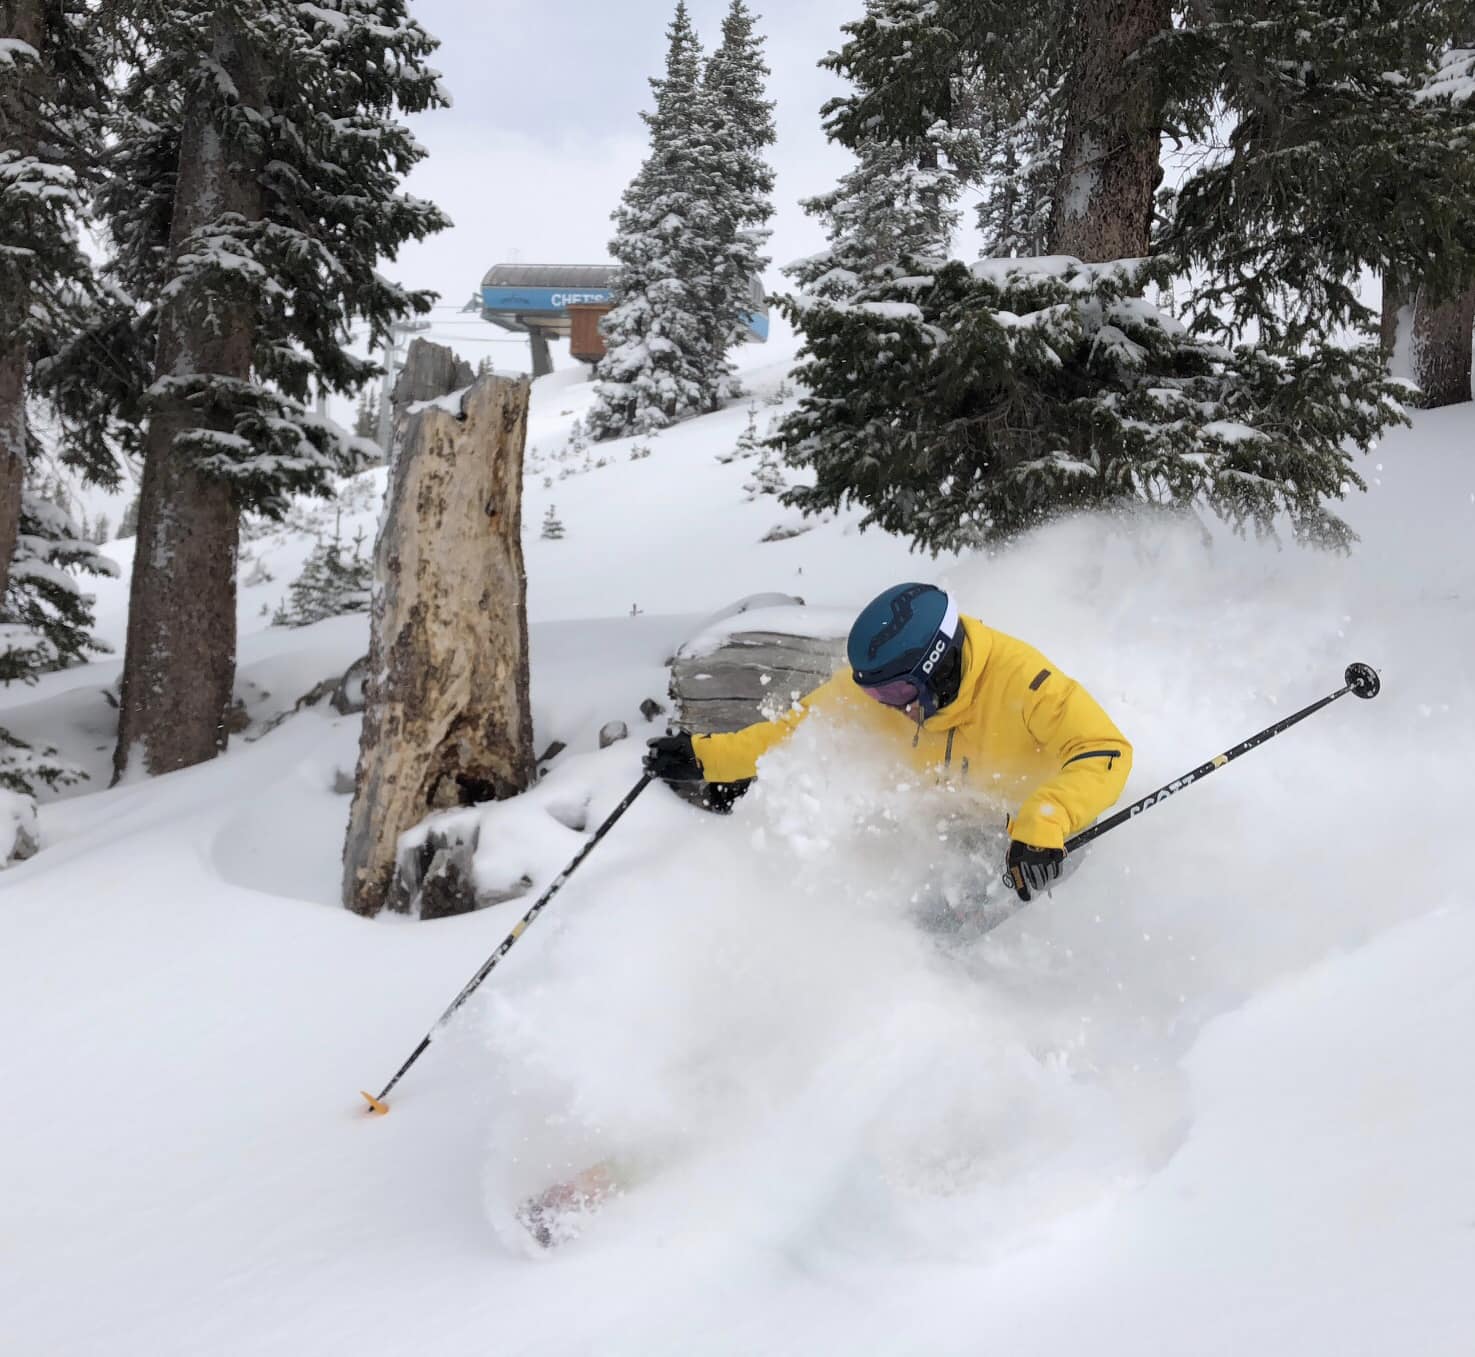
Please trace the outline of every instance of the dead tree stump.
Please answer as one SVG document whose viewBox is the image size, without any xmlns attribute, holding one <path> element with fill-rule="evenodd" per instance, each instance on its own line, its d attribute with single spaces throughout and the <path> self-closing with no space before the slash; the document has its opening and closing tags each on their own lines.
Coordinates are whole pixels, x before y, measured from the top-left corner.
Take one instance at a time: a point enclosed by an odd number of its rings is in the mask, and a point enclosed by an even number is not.
<svg viewBox="0 0 1475 1357">
<path fill-rule="evenodd" d="M 461 415 L 431 406 L 412 417 L 402 452 L 395 464 L 375 552 L 375 586 L 363 732 L 345 852 L 343 898 L 346 907 L 363 915 L 377 914 L 388 901 L 400 836 L 435 811 L 513 795 L 530 785 L 535 769 L 530 708 L 524 564 L 521 546 L 521 487 L 530 383 L 489 376 L 475 382 L 464 398 Z"/>
</svg>

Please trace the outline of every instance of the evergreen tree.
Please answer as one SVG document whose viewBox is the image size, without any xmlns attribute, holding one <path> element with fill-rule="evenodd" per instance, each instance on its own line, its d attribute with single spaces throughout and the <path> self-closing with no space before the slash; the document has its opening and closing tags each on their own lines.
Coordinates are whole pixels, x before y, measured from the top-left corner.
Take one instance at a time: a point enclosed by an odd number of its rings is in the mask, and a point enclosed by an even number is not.
<svg viewBox="0 0 1475 1357">
<path fill-rule="evenodd" d="M 753 16 L 742 0 L 733 0 L 722 26 L 722 41 L 706 66 L 704 85 L 713 100 L 718 121 L 718 147 L 723 160 L 717 184 L 726 199 L 720 208 L 723 240 L 714 267 L 716 294 L 710 299 L 719 331 L 712 341 L 724 351 L 747 340 L 747 317 L 753 312 L 752 280 L 761 276 L 770 261 L 762 251 L 769 234 L 766 225 L 771 216 L 774 173 L 762 154 L 775 140 L 772 103 L 764 98 L 767 67 Z M 723 395 L 731 397 L 740 392 L 734 379 L 728 383 Z"/>
<path fill-rule="evenodd" d="M 91 539 L 95 544 L 100 545 L 106 544 L 111 538 L 111 522 L 106 513 L 100 513 L 94 524 Z"/>
<path fill-rule="evenodd" d="M 555 506 L 550 504 L 546 510 L 541 529 L 541 537 L 546 540 L 561 540 L 565 535 L 565 528 L 557 514 Z"/>
<path fill-rule="evenodd" d="M 1384 280 L 1383 336 L 1397 376 L 1408 377 L 1418 385 L 1420 402 L 1430 408 L 1464 402 L 1472 398 L 1472 333 L 1475 329 L 1475 277 L 1470 277 L 1448 297 L 1441 297 L 1418 276 L 1407 278 L 1388 273 Z M 1469 19 L 1444 48 L 1420 96 L 1421 100 L 1438 100 L 1468 111 L 1475 111 L 1475 19 Z"/>
<path fill-rule="evenodd" d="M 850 27 L 851 40 L 829 63 L 854 80 L 855 92 L 826 109 L 831 133 L 858 152 L 869 143 L 915 148 L 937 123 L 964 124 L 979 80 L 1049 91 L 1041 122 L 1062 134 L 1048 253 L 1079 258 L 943 267 L 907 257 L 862 276 L 853 291 L 788 304 L 805 342 L 807 396 L 778 434 L 790 462 L 815 469 L 816 482 L 787 496 L 812 512 L 853 499 L 877 522 L 935 548 L 1005 535 L 1068 508 L 1141 502 L 1207 506 L 1236 523 L 1267 527 L 1284 511 L 1298 534 L 1342 544 L 1351 534 L 1324 504 L 1360 484 L 1347 459 L 1400 417 L 1354 289 L 1360 271 L 1445 252 L 1436 269 L 1446 284 L 1460 273 L 1475 215 L 1466 180 L 1475 163 L 1461 119 L 1417 104 L 1422 82 L 1408 78 L 1409 30 L 1449 6 L 1306 0 L 1280 7 L 1238 0 L 1183 9 L 1177 28 L 1167 0 L 1094 1 L 1078 7 L 1058 53 L 1025 42 L 1038 12 L 973 0 L 890 0 Z M 1229 154 L 1205 160 L 1184 186 L 1151 261 L 1130 262 L 1148 252 L 1164 128 L 1214 138 L 1228 110 Z M 1187 331 L 1147 302 L 1141 288 L 1171 292 L 1176 279 L 1207 280 L 1189 296 Z"/>
<path fill-rule="evenodd" d="M 119 538 L 126 538 L 135 537 L 137 533 L 139 510 L 139 497 L 135 494 L 127 503 L 119 527 L 118 534 Z"/>
<path fill-rule="evenodd" d="M 62 758 L 55 748 L 48 746 L 36 747 L 0 726 L 0 787 L 30 797 L 36 796 L 43 787 L 54 790 L 78 784 L 86 779 L 86 774 Z"/>
<path fill-rule="evenodd" d="M 964 185 L 964 176 L 949 154 L 968 141 L 943 120 L 923 122 L 905 138 L 878 134 L 873 122 L 862 119 L 853 134 L 838 135 L 858 160 L 830 192 L 801 201 L 804 211 L 825 224 L 827 249 L 784 268 L 806 294 L 842 300 L 907 260 L 944 260 L 961 216 L 955 203 Z M 866 18 L 852 27 L 857 31 L 890 32 L 888 25 L 904 22 L 913 7 L 912 0 L 866 0 Z M 833 100 L 824 110 L 833 130 L 851 105 L 872 96 L 878 72 L 856 71 L 857 92 L 852 100 Z M 820 64 L 839 71 L 852 70 L 844 56 L 833 55 Z"/>
<path fill-rule="evenodd" d="M 436 44 L 406 13 L 405 0 L 328 0 L 306 7 L 280 0 L 248 0 L 226 8 L 200 0 L 128 0 L 118 7 L 142 54 L 116 133 L 118 158 L 143 170 L 141 190 L 111 218 L 123 301 L 106 323 L 157 333 L 152 379 L 143 398 L 149 415 L 117 758 L 120 774 L 139 750 L 154 773 L 206 759 L 222 748 L 234 669 L 235 547 L 241 510 L 279 517 L 293 493 L 324 493 L 333 473 L 355 470 L 361 446 L 310 407 L 317 389 L 352 395 L 377 369 L 342 345 L 351 320 L 367 321 L 370 347 L 382 347 L 395 320 L 429 307 L 429 294 L 405 292 L 379 275 L 378 259 L 446 224 L 437 209 L 400 192 L 400 181 L 424 152 L 395 117 L 445 102 L 434 74 L 423 61 Z M 138 391 L 120 379 L 113 408 L 120 410 Z"/>
<path fill-rule="evenodd" d="M 276 624 L 296 627 L 309 625 L 330 617 L 367 610 L 370 606 L 373 577 L 372 561 L 364 552 L 365 538 L 361 531 L 352 545 L 352 552 L 347 552 L 336 537 L 331 541 L 321 540 L 314 548 L 297 579 L 289 587 L 289 596 L 273 620 Z"/>
<path fill-rule="evenodd" d="M 4 596 L 0 601 L 0 683 L 32 682 L 43 673 L 84 662 L 89 654 L 107 649 L 91 636 L 92 599 L 80 589 L 75 572 L 116 577 L 118 568 L 83 537 L 77 523 L 34 476 L 23 494 L 18 540 Z"/>
<path fill-rule="evenodd" d="M 355 437 L 372 440 L 377 439 L 379 420 L 379 400 L 377 391 L 367 386 L 360 394 L 355 411 L 355 420 L 353 430 Z"/>
<path fill-rule="evenodd" d="M 844 299 L 888 271 L 896 272 L 903 260 L 939 260 L 945 258 L 961 215 L 954 204 L 962 186 L 957 176 L 939 162 L 935 147 L 890 143 L 867 137 L 855 149 L 857 163 L 830 192 L 801 201 L 804 211 L 825 223 L 828 249 L 784 268 L 807 295 Z"/>
<path fill-rule="evenodd" d="M 1364 270 L 1417 279 L 1436 297 L 1450 297 L 1475 271 L 1475 108 L 1425 96 L 1432 54 L 1465 7 L 1462 0 L 1431 0 L 1413 5 L 1387 0 L 1301 0 L 1268 7 L 1242 1 L 1221 7 L 1215 22 L 1184 23 L 1158 46 L 1167 93 L 1188 129 L 1207 140 L 1215 119 L 1233 118 L 1226 154 L 1190 176 L 1177 195 L 1175 217 L 1157 247 L 1209 277 L 1191 303 L 1203 331 L 1231 338 L 1251 331 L 1277 353 L 1323 343 L 1340 330 L 1368 336 L 1374 319 L 1358 294 Z"/>
<path fill-rule="evenodd" d="M 609 249 L 619 264 L 612 309 L 603 321 L 608 350 L 595 369 L 596 397 L 588 418 L 589 433 L 598 440 L 657 430 L 678 420 L 717 409 L 731 374 L 725 358 L 725 320 L 714 308 L 722 296 L 717 266 L 732 237 L 720 178 L 725 168 L 714 96 L 703 84 L 701 50 L 683 0 L 679 0 L 670 26 L 664 78 L 651 81 L 655 111 L 641 114 L 650 132 L 650 152 L 615 212 L 617 234 Z"/>
<path fill-rule="evenodd" d="M 96 116 L 102 100 L 103 63 L 96 16 L 82 0 L 0 0 L 0 239 L 0 427 L 0 596 L 17 546 L 31 444 L 27 405 L 31 365 L 71 323 L 71 313 L 91 283 L 91 268 L 80 246 L 78 227 L 86 211 L 88 153 L 97 140 Z"/>
<path fill-rule="evenodd" d="M 765 495 L 780 495 L 786 487 L 780 460 L 772 443 L 759 439 L 756 427 L 756 413 L 750 410 L 748 426 L 739 443 L 739 455 L 745 457 L 757 452 L 758 460 L 753 470 L 751 479 L 744 487 L 750 500 Z"/>
</svg>

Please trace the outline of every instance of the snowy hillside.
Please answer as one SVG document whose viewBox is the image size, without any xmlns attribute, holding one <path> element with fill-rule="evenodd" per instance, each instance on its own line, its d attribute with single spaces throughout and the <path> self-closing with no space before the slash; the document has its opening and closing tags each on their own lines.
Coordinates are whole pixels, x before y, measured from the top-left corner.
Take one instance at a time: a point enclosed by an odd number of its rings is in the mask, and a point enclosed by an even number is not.
<svg viewBox="0 0 1475 1357">
<path fill-rule="evenodd" d="M 353 918 L 335 904 L 358 722 L 319 706 L 271 723 L 368 647 L 363 616 L 292 630 L 268 624 L 318 532 L 372 536 L 383 473 L 247 546 L 239 686 L 252 724 L 222 761 L 106 791 L 118 657 L 1 694 L 5 726 L 48 736 L 96 775 L 90 789 L 43 807 L 41 856 L 0 876 L 0 992 L 8 1109 L 0 1129 L 0 1352 L 32 1354 L 655 1353 L 1464 1354 L 1474 1343 L 1475 1187 L 1466 1167 L 1475 1088 L 1475 906 L 1462 858 L 1468 755 L 1475 746 L 1475 419 L 1469 406 L 1427 414 L 1386 441 L 1349 516 L 1364 542 L 1349 560 L 1157 523 L 1061 523 L 1000 554 L 934 562 L 845 518 L 807 525 L 750 486 L 757 459 L 735 457 L 750 402 L 649 438 L 569 448 L 591 389 L 564 372 L 535 385 L 525 517 L 537 745 L 568 744 L 534 792 L 485 813 L 485 870 L 549 882 L 638 776 L 642 698 L 665 696 L 665 660 L 709 615 L 743 595 L 776 590 L 849 611 L 901 577 L 939 577 L 984 620 L 1030 640 L 1090 687 L 1135 743 L 1134 796 L 1336 687 L 1349 659 L 1379 667 L 1385 694 L 1373 704 L 1343 702 L 1099 844 L 1069 885 L 978 942 L 948 947 L 919 925 L 912 901 L 938 866 L 976 871 L 948 835 L 949 799 L 856 757 L 839 731 L 813 724 L 777 752 L 731 818 L 706 816 L 658 787 L 649 790 L 401 1087 L 387 1119 L 366 1118 L 356 1090 L 379 1088 L 528 902 L 432 924 Z M 512 1216 L 527 1194 L 607 1158 L 628 1185 L 565 1246 L 541 1253 Z M 744 352 L 760 436 L 783 405 L 788 356 L 782 343 Z M 99 627 L 121 649 L 127 582 L 101 584 Z M 618 717 L 637 737 L 599 752 L 598 727 Z M 539 536 L 550 504 L 567 535 Z"/>
</svg>

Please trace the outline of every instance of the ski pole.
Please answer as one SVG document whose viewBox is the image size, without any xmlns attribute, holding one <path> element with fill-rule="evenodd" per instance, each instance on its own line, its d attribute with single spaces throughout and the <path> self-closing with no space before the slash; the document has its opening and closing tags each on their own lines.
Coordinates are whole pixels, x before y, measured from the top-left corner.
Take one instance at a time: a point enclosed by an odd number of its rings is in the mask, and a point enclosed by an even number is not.
<svg viewBox="0 0 1475 1357">
<path fill-rule="evenodd" d="M 500 945 L 476 972 L 377 1096 L 361 1090 L 361 1096 L 368 1102 L 368 1113 L 382 1115 L 388 1112 L 387 1096 L 428 1047 L 434 1038 L 485 979 L 566 882 L 583 861 L 653 780 L 651 773 L 645 773 L 598 828 L 584 846 L 516 925 Z"/>
<path fill-rule="evenodd" d="M 1067 840 L 1064 846 L 1067 855 L 1190 786 L 1243 754 L 1252 750 L 1350 692 L 1359 698 L 1372 699 L 1380 692 L 1380 680 L 1375 670 L 1364 662 L 1352 662 L 1344 673 L 1344 686 L 1245 740 Z M 1015 886 L 1012 872 L 1006 872 L 1003 878 L 1005 885 Z"/>
</svg>

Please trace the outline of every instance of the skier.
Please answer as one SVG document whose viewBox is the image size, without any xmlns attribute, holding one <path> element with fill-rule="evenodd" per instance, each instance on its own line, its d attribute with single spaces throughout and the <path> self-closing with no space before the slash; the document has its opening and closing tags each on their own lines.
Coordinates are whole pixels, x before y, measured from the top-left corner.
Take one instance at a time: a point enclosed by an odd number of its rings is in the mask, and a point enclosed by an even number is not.
<svg viewBox="0 0 1475 1357">
<path fill-rule="evenodd" d="M 669 783 L 743 784 L 756 776 L 758 760 L 812 712 L 824 712 L 891 741 L 914 766 L 987 788 L 1016 806 L 1008 826 L 1007 875 L 1024 902 L 1061 879 L 1065 840 L 1092 822 L 1119 798 L 1131 769 L 1132 748 L 1093 697 L 1031 646 L 960 613 L 951 595 L 933 585 L 906 582 L 887 589 L 863 609 L 848 633 L 848 665 L 777 720 L 759 722 L 732 733 L 693 736 L 685 732 L 650 740 L 644 768 Z"/>
</svg>

